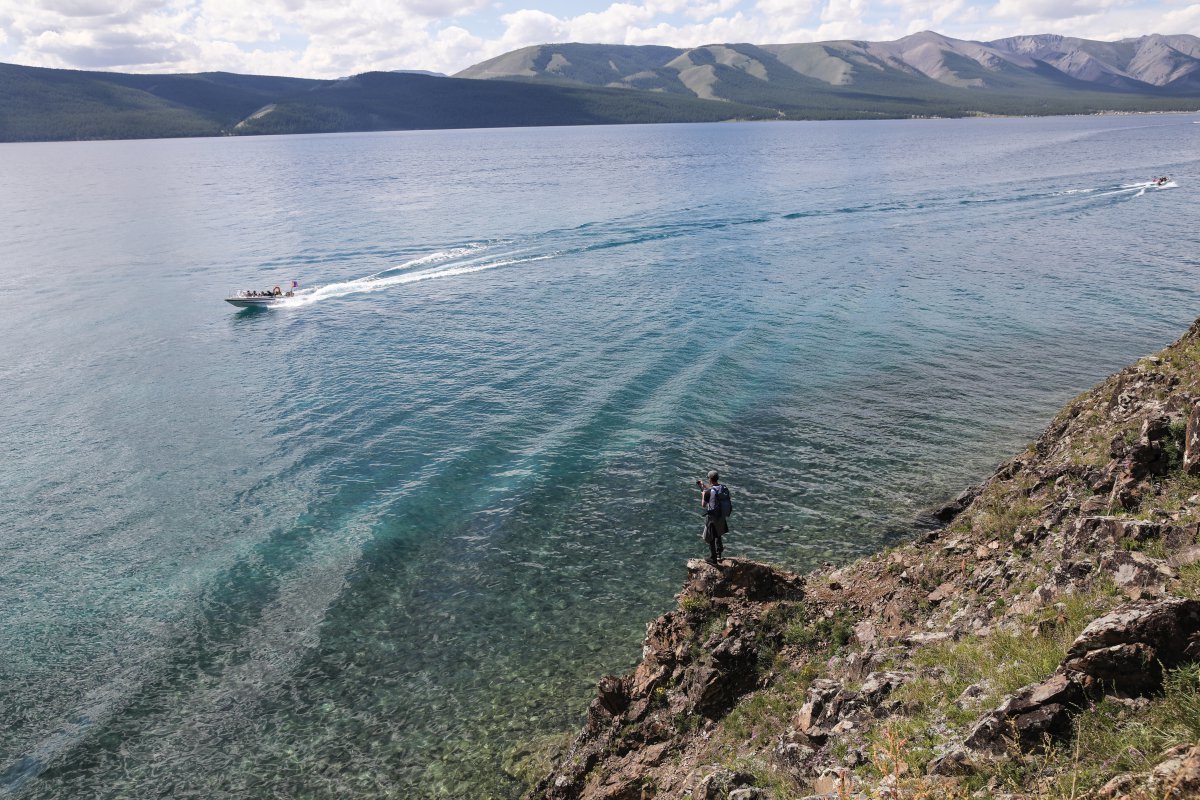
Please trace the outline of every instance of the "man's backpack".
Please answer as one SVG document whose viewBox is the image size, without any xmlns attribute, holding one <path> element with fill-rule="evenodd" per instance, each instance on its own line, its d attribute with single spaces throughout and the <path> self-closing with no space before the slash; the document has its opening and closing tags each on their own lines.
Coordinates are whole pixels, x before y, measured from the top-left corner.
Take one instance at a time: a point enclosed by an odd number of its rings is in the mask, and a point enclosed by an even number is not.
<svg viewBox="0 0 1200 800">
<path fill-rule="evenodd" d="M 732 513 L 732 503 L 730 493 L 727 487 L 722 484 L 717 484 L 710 489 L 707 509 L 707 513 L 711 516 L 717 516 L 723 518 L 728 518 Z"/>
</svg>

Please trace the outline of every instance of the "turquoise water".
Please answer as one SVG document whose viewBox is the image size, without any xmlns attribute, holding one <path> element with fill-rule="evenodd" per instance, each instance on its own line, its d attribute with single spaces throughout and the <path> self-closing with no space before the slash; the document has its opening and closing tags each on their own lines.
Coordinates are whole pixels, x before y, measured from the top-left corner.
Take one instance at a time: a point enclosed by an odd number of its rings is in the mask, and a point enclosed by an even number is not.
<svg viewBox="0 0 1200 800">
<path fill-rule="evenodd" d="M 693 479 L 714 466 L 727 476 L 736 504 L 728 552 L 803 568 L 869 553 L 909 533 L 919 512 L 979 478 L 1036 434 L 1061 403 L 1119 366 L 1176 338 L 1197 314 L 1198 127 L 1186 116 L 610 127 L 0 146 L 0 788 L 0 794 L 24 797 L 512 797 L 519 787 L 503 770 L 521 741 L 575 727 L 599 675 L 635 664 L 645 622 L 672 605 L 686 558 L 702 555 Z M 272 286 L 296 277 L 305 289 L 289 308 L 239 312 L 219 299 L 233 289 Z M 1145 192 L 1134 183 L 1167 172 L 1179 187 Z"/>
</svg>

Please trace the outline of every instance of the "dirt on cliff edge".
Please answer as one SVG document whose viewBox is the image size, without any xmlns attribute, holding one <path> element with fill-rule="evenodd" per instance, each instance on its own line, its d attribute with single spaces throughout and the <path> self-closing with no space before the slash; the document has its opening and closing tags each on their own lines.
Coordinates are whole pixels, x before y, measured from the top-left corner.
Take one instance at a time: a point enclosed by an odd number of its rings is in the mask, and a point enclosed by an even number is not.
<svg viewBox="0 0 1200 800">
<path fill-rule="evenodd" d="M 649 624 L 641 663 L 631 675 L 603 677 L 581 733 L 553 755 L 555 765 L 528 793 L 529 800 L 768 800 L 800 798 L 1200 798 L 1200 319 L 1178 343 L 1123 370 L 1067 405 L 1038 440 L 936 514 L 944 526 L 874 557 L 801 576 L 750 561 L 690 562 L 678 608 Z"/>
</svg>

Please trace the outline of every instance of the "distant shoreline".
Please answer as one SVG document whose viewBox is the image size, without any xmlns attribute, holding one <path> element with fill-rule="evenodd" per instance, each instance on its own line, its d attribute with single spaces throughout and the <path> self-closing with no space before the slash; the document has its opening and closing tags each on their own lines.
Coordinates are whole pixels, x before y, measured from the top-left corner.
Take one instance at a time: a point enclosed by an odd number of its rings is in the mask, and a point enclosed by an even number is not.
<svg viewBox="0 0 1200 800">
<path fill-rule="evenodd" d="M 282 136 L 337 136 L 385 133 L 430 133 L 440 131 L 469 131 L 537 129 L 542 128 L 589 128 L 662 125 L 776 123 L 892 122 L 957 121 L 999 119 L 1022 119 L 1098 117 L 1171 116 L 1200 116 L 1200 109 L 1192 111 L 1104 111 L 1084 113 L 1038 114 L 978 114 L 958 116 L 929 116 L 887 117 L 867 119 L 731 119 L 698 121 L 589 123 L 550 125 L 475 126 L 436 128 L 412 128 L 326 131 L 291 133 L 285 132 L 244 134 L 222 133 L 216 134 L 145 137 L 57 139 L 20 140 L 0 141 L 0 145 L 60 144 L 131 141 L 163 141 L 197 139 L 246 140 Z"/>
</svg>

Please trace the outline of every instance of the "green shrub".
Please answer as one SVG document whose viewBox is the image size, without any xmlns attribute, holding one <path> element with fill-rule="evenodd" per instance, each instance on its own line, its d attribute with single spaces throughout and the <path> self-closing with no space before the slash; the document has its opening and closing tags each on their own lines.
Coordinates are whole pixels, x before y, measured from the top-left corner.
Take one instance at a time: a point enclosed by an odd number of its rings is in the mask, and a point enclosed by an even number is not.
<svg viewBox="0 0 1200 800">
<path fill-rule="evenodd" d="M 1186 419 L 1177 419 L 1170 423 L 1168 435 L 1163 441 L 1161 445 L 1168 464 L 1168 471 L 1173 472 L 1181 468 L 1186 443 L 1185 439 L 1187 423 Z"/>
<path fill-rule="evenodd" d="M 809 648 L 827 646 L 837 649 L 846 645 L 853 637 L 853 618 L 840 610 L 832 618 L 821 616 L 811 622 L 801 619 L 793 621 L 784 631 L 784 642 L 789 645 Z"/>
<path fill-rule="evenodd" d="M 713 603 L 710 597 L 703 595 L 686 595 L 680 600 L 680 605 L 685 614 L 691 617 L 700 617 L 707 616 L 713 607 Z"/>
</svg>

